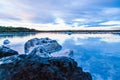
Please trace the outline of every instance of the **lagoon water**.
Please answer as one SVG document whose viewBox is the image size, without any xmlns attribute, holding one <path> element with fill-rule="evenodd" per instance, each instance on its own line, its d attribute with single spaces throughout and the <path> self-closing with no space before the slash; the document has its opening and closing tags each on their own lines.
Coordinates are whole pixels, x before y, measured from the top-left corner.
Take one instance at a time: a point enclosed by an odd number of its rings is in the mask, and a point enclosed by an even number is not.
<svg viewBox="0 0 120 80">
<path fill-rule="evenodd" d="M 2 45 L 2 44 L 5 39 L 9 39 L 11 42 L 9 46 L 13 49 L 17 51 L 21 54 L 24 54 L 24 43 L 28 40 L 34 38 L 41 38 L 48 37 L 52 39 L 54 39 L 58 41 L 58 43 L 62 45 L 63 49 L 69 49 L 73 50 L 74 54 L 72 58 L 73 58 L 77 61 L 79 66 L 83 68 L 84 71 L 87 71 L 91 73 L 92 75 L 93 80 L 119 80 L 120 76 L 120 35 L 118 34 L 72 34 L 70 35 L 62 33 L 0 33 L 0 45 Z"/>
</svg>

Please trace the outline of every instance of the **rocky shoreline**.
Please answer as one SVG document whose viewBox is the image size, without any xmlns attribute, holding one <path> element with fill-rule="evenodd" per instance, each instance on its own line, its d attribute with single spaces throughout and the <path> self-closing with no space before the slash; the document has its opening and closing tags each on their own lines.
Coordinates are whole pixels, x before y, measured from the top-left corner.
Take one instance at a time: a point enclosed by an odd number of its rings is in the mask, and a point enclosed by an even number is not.
<svg viewBox="0 0 120 80">
<path fill-rule="evenodd" d="M 50 41 L 50 39 L 49 38 L 49 43 L 45 42 L 47 44 L 42 45 L 43 49 L 42 47 L 41 49 L 41 44 L 39 45 L 40 47 L 39 49 L 36 49 L 39 51 L 34 51 L 34 54 L 32 50 L 30 54 L 25 54 L 21 55 L 16 52 L 18 51 L 15 51 L 7 47 L 3 46 L 0 47 L 0 80 L 92 80 L 92 78 L 91 74 L 87 72 L 83 72 L 82 68 L 80 66 L 79 68 L 76 61 L 75 61 L 71 58 L 62 56 L 60 57 L 55 57 L 51 56 L 51 57 L 47 55 L 48 56 L 41 57 L 41 54 L 47 54 L 44 48 L 46 47 L 43 47 L 47 45 L 48 45 L 46 50 L 50 50 L 49 47 L 49 45 L 52 46 L 51 50 L 58 50 L 57 47 L 60 51 L 60 45 L 55 41 Z M 43 50 L 42 53 L 39 50 Z M 41 40 L 40 38 L 39 41 Z M 58 46 L 56 45 L 58 44 Z M 33 42 L 34 44 L 34 41 Z M 56 49 L 53 49 L 54 48 Z M 41 53 L 38 53 L 39 52 Z"/>
</svg>

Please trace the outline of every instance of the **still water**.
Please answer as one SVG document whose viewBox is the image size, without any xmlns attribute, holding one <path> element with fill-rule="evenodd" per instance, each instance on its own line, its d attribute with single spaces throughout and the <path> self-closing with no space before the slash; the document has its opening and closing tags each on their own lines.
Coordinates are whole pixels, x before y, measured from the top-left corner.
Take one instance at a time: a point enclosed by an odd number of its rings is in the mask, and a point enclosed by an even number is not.
<svg viewBox="0 0 120 80">
<path fill-rule="evenodd" d="M 30 39 L 35 38 L 41 38 L 48 37 L 52 39 L 54 39 L 58 41 L 58 43 L 62 45 L 63 49 L 69 49 L 73 50 L 74 54 L 72 58 L 73 58 L 77 61 L 79 66 L 83 68 L 84 71 L 87 71 L 91 73 L 92 75 L 93 80 L 119 80 L 120 76 L 120 35 L 118 34 L 114 35 L 116 34 L 72 34 L 70 35 L 61 33 L 9 33 L 0 33 L 0 45 L 2 45 L 2 43 L 5 39 L 9 39 L 11 42 L 10 47 L 15 50 L 19 52 L 20 54 L 24 54 L 24 49 L 23 47 L 25 42 Z"/>
</svg>

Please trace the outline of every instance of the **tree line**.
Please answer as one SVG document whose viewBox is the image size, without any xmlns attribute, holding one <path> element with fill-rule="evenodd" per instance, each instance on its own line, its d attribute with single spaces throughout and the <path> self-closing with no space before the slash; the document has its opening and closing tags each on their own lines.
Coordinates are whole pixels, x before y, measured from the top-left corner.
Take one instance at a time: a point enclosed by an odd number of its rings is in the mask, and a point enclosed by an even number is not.
<svg viewBox="0 0 120 80">
<path fill-rule="evenodd" d="M 0 26 L 0 32 L 37 32 L 38 30 L 26 28 L 20 27 L 14 27 L 10 26 L 8 27 L 4 26 Z"/>
</svg>

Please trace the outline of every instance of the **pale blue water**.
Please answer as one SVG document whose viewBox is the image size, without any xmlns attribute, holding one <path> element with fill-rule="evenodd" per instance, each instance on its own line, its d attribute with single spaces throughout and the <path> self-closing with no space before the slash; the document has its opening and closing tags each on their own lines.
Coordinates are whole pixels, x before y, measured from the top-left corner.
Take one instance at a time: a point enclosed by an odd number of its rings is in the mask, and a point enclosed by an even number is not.
<svg viewBox="0 0 120 80">
<path fill-rule="evenodd" d="M 20 35 L 17 33 L 13 34 L 9 34 L 11 35 L 5 34 L 0 34 L 0 44 L 2 45 L 3 40 L 8 39 L 11 41 L 10 47 L 13 49 L 17 50 L 19 53 L 23 54 L 24 52 L 24 51 L 23 47 L 25 42 L 30 39 L 33 38 L 38 37 L 36 38 L 48 37 L 52 39 L 54 39 L 58 41 L 63 47 L 63 49 L 72 49 L 74 52 L 73 58 L 77 61 L 79 66 L 83 68 L 84 71 L 87 71 L 91 73 L 93 78 L 93 80 L 119 80 L 120 76 L 119 71 L 120 73 L 120 38 L 119 34 L 115 35 L 111 34 L 74 34 L 70 35 L 64 34 L 44 33 L 32 34 L 20 34 Z"/>
</svg>

